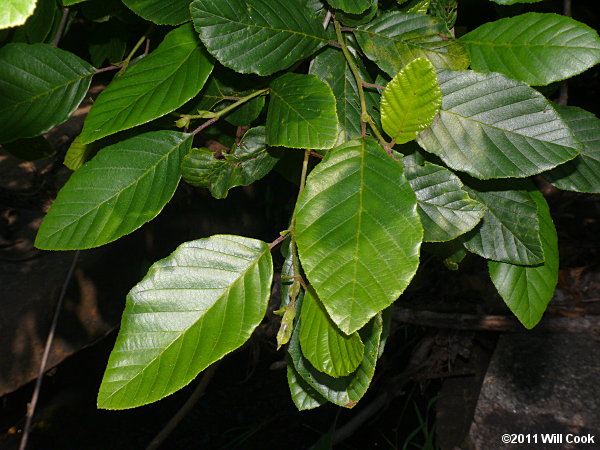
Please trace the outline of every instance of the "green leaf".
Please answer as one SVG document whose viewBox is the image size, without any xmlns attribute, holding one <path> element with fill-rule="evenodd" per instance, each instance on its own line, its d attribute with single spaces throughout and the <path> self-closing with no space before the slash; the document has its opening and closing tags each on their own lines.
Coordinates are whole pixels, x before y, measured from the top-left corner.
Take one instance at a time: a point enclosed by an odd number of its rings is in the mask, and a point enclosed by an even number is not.
<svg viewBox="0 0 600 450">
<path fill-rule="evenodd" d="M 459 178 L 454 175 L 451 171 L 435 164 L 427 163 L 423 165 L 410 165 L 405 163 L 405 172 L 408 180 L 417 197 L 419 214 L 423 225 L 425 242 L 438 242 L 449 241 L 473 229 L 480 221 L 484 214 L 486 208 L 481 204 L 468 196 L 467 192 L 462 189 L 463 185 Z"/>
<path fill-rule="evenodd" d="M 364 12 L 360 14 L 351 14 L 345 13 L 341 11 L 336 12 L 336 17 L 343 25 L 351 27 L 356 27 L 362 25 L 371 21 L 376 15 L 378 11 L 378 0 L 370 0 L 370 5 L 368 9 Z"/>
<path fill-rule="evenodd" d="M 20 138 L 33 137 L 49 131 L 52 127 L 65 121 L 79 105 L 85 96 L 90 84 L 91 78 L 95 71 L 93 67 L 73 54 L 46 44 L 37 44 L 29 45 L 20 43 L 6 44 L 0 51 L 0 102 L 0 143 L 6 143 Z"/>
<path fill-rule="evenodd" d="M 498 72 L 533 85 L 544 85 L 576 75 L 600 62 L 600 39 L 593 29 L 569 17 L 555 14 L 530 12 L 518 16 L 506 18 L 487 23 L 461 37 L 460 42 L 466 46 L 471 58 L 471 66 L 474 70 L 482 72 Z"/>
<path fill-rule="evenodd" d="M 29 161 L 35 161 L 45 159 L 56 154 L 56 149 L 42 136 L 37 136 L 37 137 L 21 139 L 2 145 L 2 149 L 19 158 Z"/>
<path fill-rule="evenodd" d="M 12 38 L 12 42 L 39 43 L 50 42 L 54 36 L 54 31 L 57 27 L 62 17 L 62 13 L 56 0 L 38 0 L 35 10 L 33 15 L 28 18 L 24 25 L 15 29 Z"/>
<path fill-rule="evenodd" d="M 163 0 L 123 0 L 123 3 L 136 14 L 145 19 L 159 25 L 178 25 L 191 19 L 189 7 L 191 0 L 170 0 L 166 2 Z"/>
<path fill-rule="evenodd" d="M 233 147 L 230 153 L 224 153 L 222 159 L 217 159 L 211 151 L 205 148 L 193 149 L 184 157 L 181 170 L 184 181 L 194 186 L 209 188 L 214 198 L 226 198 L 230 188 L 238 186 L 247 186 L 260 179 L 270 172 L 278 160 L 274 150 L 267 147 L 265 141 L 265 127 L 257 127 L 248 130 L 240 142 Z"/>
<path fill-rule="evenodd" d="M 341 10 L 347 13 L 354 14 L 358 14 L 362 13 L 368 9 L 371 5 L 371 0 L 326 0 L 333 8 Z"/>
<path fill-rule="evenodd" d="M 81 137 L 82 143 L 90 143 L 103 137 L 150 121 L 173 111 L 198 94 L 211 72 L 213 64 L 203 50 L 191 25 L 187 24 L 170 32 L 156 50 L 130 68 L 124 75 L 114 80 L 97 98 L 85 122 Z"/>
<path fill-rule="evenodd" d="M 97 247 L 113 241 L 135 230 L 155 217 L 172 197 L 179 182 L 181 160 L 191 146 L 192 135 L 168 131 L 159 131 L 140 135 L 102 149 L 95 158 L 75 172 L 60 192 L 42 223 L 35 242 L 37 248 L 52 250 L 70 250 Z"/>
<path fill-rule="evenodd" d="M 299 375 L 292 362 L 288 361 L 287 366 L 287 379 L 292 399 L 298 410 L 302 411 L 316 408 L 328 402 L 322 395 L 321 395 Z"/>
<path fill-rule="evenodd" d="M 331 149 L 337 140 L 338 122 L 336 107 L 336 100 L 330 87 L 314 75 L 307 75 L 288 73 L 279 77 L 270 84 L 270 102 L 266 122 L 267 144 L 274 146 L 283 146 L 291 148 L 312 149 Z"/>
<path fill-rule="evenodd" d="M 107 366 L 98 396 L 98 407 L 106 409 L 123 409 L 135 407 L 156 401 L 176 391 L 191 382 L 199 372 L 245 343 L 264 317 L 269 300 L 273 273 L 273 265 L 268 243 L 238 236 L 216 235 L 209 238 L 184 243 L 168 257 L 154 264 L 144 279 L 131 290 L 128 296 L 119 334 Z"/>
<path fill-rule="evenodd" d="M 93 157 L 98 151 L 98 141 L 90 144 L 83 144 L 79 136 L 77 136 L 70 145 L 65 156 L 64 165 L 71 170 L 77 170 Z"/>
<path fill-rule="evenodd" d="M 299 334 L 299 340 L 303 355 L 316 369 L 333 377 L 338 377 L 348 375 L 356 370 L 364 358 L 364 346 L 357 331 L 347 336 L 341 332 L 331 320 L 323 306 L 309 288 L 302 303 L 301 316 L 301 324 Z"/>
<path fill-rule="evenodd" d="M 313 367 L 307 359 L 303 357 L 299 342 L 299 331 L 297 326 L 292 336 L 288 349 L 294 367 L 302 379 L 327 400 L 337 405 L 352 409 L 366 392 L 373 377 L 377 360 L 382 329 L 382 319 L 379 313 L 359 332 L 361 338 L 364 343 L 364 358 L 355 372 L 344 377 L 334 378 L 319 371 Z"/>
<path fill-rule="evenodd" d="M 534 194 L 535 189 L 530 182 L 492 183 L 483 183 L 472 180 L 465 188 L 470 196 L 487 207 L 480 226 L 465 236 L 463 242 L 466 248 L 471 252 L 490 260 L 499 261 L 522 265 L 530 265 L 539 264 L 544 261 L 544 254 L 540 237 L 538 213 Z"/>
<path fill-rule="evenodd" d="M 547 203 L 541 193 L 536 191 L 531 194 L 537 206 L 540 225 L 540 234 L 545 257 L 544 263 L 533 267 L 527 267 L 504 263 L 489 261 L 488 266 L 491 278 L 498 291 L 510 309 L 526 328 L 531 329 L 539 322 L 547 306 L 553 295 L 558 279 L 559 258 L 556 231 L 552 221 Z"/>
<path fill-rule="evenodd" d="M 34 12 L 36 4 L 36 0 L 3 0 L 4 4 L 0 9 L 0 29 L 18 26 L 24 24 L 29 16 L 31 16 Z"/>
<path fill-rule="evenodd" d="M 407 12 L 412 13 L 427 14 L 431 1 L 432 0 L 413 0 L 405 7 L 404 11 Z"/>
<path fill-rule="evenodd" d="M 600 193 L 600 120 L 593 114 L 577 107 L 555 105 L 556 110 L 571 129 L 576 137 L 583 145 L 583 149 L 578 157 L 569 162 L 543 174 L 544 178 L 560 189 L 580 192 L 595 193 Z"/>
<path fill-rule="evenodd" d="M 361 124 L 361 111 L 359 94 L 355 78 L 341 50 L 336 48 L 328 48 L 318 54 L 314 59 L 310 72 L 318 77 L 329 85 L 336 100 L 337 113 L 340 126 L 337 143 L 341 144 L 349 140 L 358 138 L 362 136 Z M 376 115 L 379 102 L 379 95 L 373 91 L 365 90 L 365 99 L 368 110 L 372 115 Z M 370 82 L 370 77 L 359 60 L 355 60 L 363 81 Z"/>
<path fill-rule="evenodd" d="M 333 321 L 347 335 L 363 327 L 370 319 L 397 299 L 410 282 L 418 266 L 423 231 L 418 215 L 416 197 L 404 175 L 402 164 L 391 158 L 373 138 L 349 142 L 329 152 L 310 174 L 295 210 L 295 232 L 301 262 L 308 278 Z"/>
<path fill-rule="evenodd" d="M 431 126 L 419 134 L 417 141 L 422 148 L 437 155 L 452 169 L 466 172 L 479 179 L 525 177 L 548 170 L 576 157 L 581 147 L 566 123 L 562 120 L 544 96 L 524 83 L 507 78 L 499 73 L 483 74 L 471 71 L 439 71 L 438 76 L 443 95 L 441 111 L 438 117 Z"/>
<path fill-rule="evenodd" d="M 384 131 L 399 145 L 415 139 L 418 133 L 432 124 L 434 118 L 439 112 L 442 101 L 442 93 L 440 89 L 434 67 L 426 58 L 417 58 L 405 66 L 387 85 L 382 95 L 381 104 L 381 120 Z"/>
<path fill-rule="evenodd" d="M 328 42 L 327 36 L 320 20 L 298 1 L 282 0 L 254 0 L 250 2 L 243 0 L 194 0 L 190 6 L 194 25 L 207 49 L 224 65 L 242 73 L 255 73 L 261 75 L 269 75 L 289 67 L 297 61 L 308 57 Z"/>
<path fill-rule="evenodd" d="M 423 14 L 394 12 L 386 12 L 367 24 L 356 29 L 354 33 L 366 56 L 374 62 L 392 78 L 407 64 L 416 58 L 423 57 L 428 58 L 436 69 L 465 69 L 469 64 L 468 55 L 460 43 L 452 38 L 443 36 L 445 25 L 442 21 L 435 19 Z"/>
</svg>

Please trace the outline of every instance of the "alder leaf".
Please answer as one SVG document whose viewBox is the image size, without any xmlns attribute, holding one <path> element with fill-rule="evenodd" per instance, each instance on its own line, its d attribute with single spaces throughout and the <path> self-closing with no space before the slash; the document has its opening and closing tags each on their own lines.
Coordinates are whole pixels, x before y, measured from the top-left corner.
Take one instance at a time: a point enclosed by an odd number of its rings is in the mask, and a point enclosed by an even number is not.
<svg viewBox="0 0 600 450">
<path fill-rule="evenodd" d="M 307 382 L 299 375 L 292 362 L 288 361 L 287 364 L 287 378 L 292 400 L 299 411 L 314 409 L 328 402 L 322 395 L 321 395 Z"/>
<path fill-rule="evenodd" d="M 0 9 L 0 29 L 18 26 L 24 24 L 28 18 L 33 14 L 36 6 L 36 0 L 3 0 L 4 5 Z"/>
<path fill-rule="evenodd" d="M 171 0 L 167 1 L 161 0 L 123 0 L 123 3 L 136 14 L 145 19 L 159 25 L 177 25 L 191 20 L 189 6 L 192 0 Z"/>
<path fill-rule="evenodd" d="M 354 14 L 360 14 L 367 10 L 371 5 L 372 0 L 326 0 L 333 8 L 341 10 L 347 13 Z"/>
<path fill-rule="evenodd" d="M 261 241 L 237 236 L 216 235 L 209 238 L 184 243 L 168 257 L 154 264 L 144 279 L 131 290 L 128 296 L 118 337 L 108 362 L 98 396 L 98 407 L 105 409 L 121 409 L 132 408 L 156 401 L 187 385 L 205 368 L 245 343 L 264 317 L 269 300 L 273 271 L 273 265 L 268 244 Z"/>
</svg>

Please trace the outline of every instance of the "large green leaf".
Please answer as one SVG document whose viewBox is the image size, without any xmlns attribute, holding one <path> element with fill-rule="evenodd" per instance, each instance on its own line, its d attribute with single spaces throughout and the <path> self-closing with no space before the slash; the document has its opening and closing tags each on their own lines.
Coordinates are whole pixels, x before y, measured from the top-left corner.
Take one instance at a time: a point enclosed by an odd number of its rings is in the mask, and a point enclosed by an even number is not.
<svg viewBox="0 0 600 450">
<path fill-rule="evenodd" d="M 191 25 L 186 24 L 170 32 L 156 50 L 130 68 L 124 75 L 114 80 L 97 98 L 85 122 L 81 137 L 82 143 L 89 143 L 111 134 L 145 123 L 162 116 L 176 109 L 196 95 L 200 91 L 212 70 L 213 64 L 202 48 Z"/>
<path fill-rule="evenodd" d="M 424 242 L 441 242 L 451 240 L 465 233 L 473 228 L 479 223 L 485 212 L 485 207 L 468 196 L 467 192 L 462 189 L 463 185 L 459 178 L 454 175 L 451 171 L 435 164 L 427 163 L 423 165 L 407 165 L 405 157 L 405 170 L 406 176 L 417 196 L 419 212 L 424 231 Z"/>
<path fill-rule="evenodd" d="M 463 243 L 468 250 L 490 260 L 499 261 L 522 265 L 530 265 L 539 264 L 544 261 L 544 255 L 542 243 L 540 239 L 540 227 L 535 197 L 535 187 L 529 182 L 496 183 L 492 182 L 484 183 L 472 180 L 465 188 L 469 195 L 484 205 L 486 209 L 481 224 L 471 232 L 464 236 Z"/>
<path fill-rule="evenodd" d="M 530 12 L 524 14 L 487 23 L 461 37 L 460 42 L 466 46 L 471 58 L 471 68 L 481 72 L 498 72 L 533 85 L 544 85 L 576 75 L 600 62 L 600 38 L 595 30 L 569 17 L 555 14 Z"/>
<path fill-rule="evenodd" d="M 333 8 L 341 10 L 347 13 L 354 14 L 358 14 L 362 13 L 367 10 L 371 6 L 372 0 L 326 0 Z"/>
<path fill-rule="evenodd" d="M 345 376 L 355 371 L 363 359 L 364 353 L 364 345 L 357 331 L 347 336 L 341 332 L 331 320 L 323 306 L 309 289 L 303 298 L 301 313 L 301 322 L 299 334 L 299 340 L 303 355 L 316 369 L 333 377 Z"/>
<path fill-rule="evenodd" d="M 393 78 L 406 64 L 417 58 L 425 57 L 438 69 L 465 69 L 469 64 L 468 55 L 460 43 L 452 38 L 443 36 L 445 25 L 442 21 L 435 19 L 423 14 L 414 13 L 386 12 L 367 24 L 356 29 L 354 33 L 366 56 L 378 64 L 380 68 Z"/>
<path fill-rule="evenodd" d="M 194 25 L 207 49 L 224 65 L 242 73 L 255 73 L 261 75 L 268 75 L 287 68 L 299 60 L 309 56 L 329 41 L 320 20 L 297 0 L 194 0 L 190 6 Z"/>
<path fill-rule="evenodd" d="M 298 375 L 323 397 L 334 404 L 348 408 L 352 408 L 360 400 L 367 390 L 373 376 L 377 360 L 382 330 L 382 321 L 381 314 L 377 314 L 359 333 L 364 345 L 364 358 L 355 372 L 347 376 L 336 378 L 330 376 L 315 369 L 307 359 L 303 357 L 299 341 L 299 331 L 297 326 L 288 345 L 288 351 Z"/>
<path fill-rule="evenodd" d="M 184 181 L 194 186 L 209 188 L 214 198 L 225 198 L 231 188 L 238 186 L 246 186 L 260 179 L 270 172 L 278 160 L 273 150 L 267 147 L 265 141 L 265 127 L 257 127 L 248 130 L 240 142 L 233 147 L 230 153 L 223 153 L 222 158 L 217 159 L 214 153 L 205 148 L 193 149 L 185 156 L 182 165 L 182 174 Z"/>
<path fill-rule="evenodd" d="M 405 66 L 387 85 L 382 95 L 381 104 L 381 120 L 384 131 L 399 145 L 415 139 L 418 133 L 432 124 L 434 117 L 438 114 L 442 101 L 442 93 L 440 89 L 434 67 L 426 58 L 417 58 Z"/>
<path fill-rule="evenodd" d="M 270 84 L 270 102 L 267 115 L 266 126 L 266 136 L 268 145 L 307 149 L 331 149 L 337 140 L 338 122 L 336 107 L 336 100 L 330 87 L 314 75 L 288 73 L 279 77 Z"/>
<path fill-rule="evenodd" d="M 431 126 L 419 134 L 417 141 L 424 149 L 439 156 L 450 168 L 466 172 L 480 179 L 517 177 L 526 177 L 548 170 L 578 156 L 581 146 L 567 125 L 556 112 L 544 96 L 524 83 L 507 78 L 499 73 L 483 74 L 471 71 L 439 71 L 438 76 L 443 95 L 441 111 L 438 117 Z"/>
<path fill-rule="evenodd" d="M 123 0 L 123 3 L 136 14 L 145 19 L 160 25 L 178 25 L 191 19 L 189 7 L 191 0 L 170 0 L 166 2 L 163 0 Z"/>
<path fill-rule="evenodd" d="M 593 114 L 577 107 L 554 105 L 563 119 L 571 129 L 576 137 L 583 145 L 583 149 L 578 157 L 569 162 L 543 174 L 544 178 L 560 189 L 591 193 L 600 193 L 600 120 Z"/>
<path fill-rule="evenodd" d="M 321 395 L 299 375 L 292 362 L 288 361 L 287 366 L 287 378 L 290 391 L 291 397 L 298 410 L 302 411 L 316 408 L 328 402 L 322 395 Z"/>
<path fill-rule="evenodd" d="M 331 318 L 344 333 L 350 334 L 364 326 L 370 319 L 397 299 L 410 282 L 418 266 L 420 248 L 423 232 L 418 213 L 416 197 L 404 175 L 402 164 L 390 157 L 374 139 L 369 138 L 351 141 L 327 153 L 325 157 L 310 174 L 295 211 L 295 233 L 302 266 Z"/>
<path fill-rule="evenodd" d="M 6 143 L 20 138 L 33 137 L 49 131 L 52 127 L 65 121 L 78 106 L 85 96 L 90 84 L 91 78 L 95 71 L 93 67 L 73 54 L 46 44 L 31 44 L 13 43 L 0 48 L 0 121 L 0 143 Z"/>
<path fill-rule="evenodd" d="M 128 296 L 119 334 L 107 366 L 98 396 L 98 407 L 106 409 L 123 409 L 135 407 L 156 401 L 178 390 L 194 379 L 199 372 L 246 342 L 264 316 L 270 296 L 273 268 L 269 245 L 261 241 L 237 236 L 216 235 L 209 238 L 184 243 L 168 257 L 154 264 L 144 279 L 131 290 Z"/>
<path fill-rule="evenodd" d="M 362 136 L 361 124 L 361 109 L 358 89 L 355 78 L 341 50 L 336 48 L 328 48 L 318 54 L 314 59 L 310 72 L 317 76 L 331 87 L 336 101 L 338 118 L 340 124 L 337 143 L 341 144 L 349 140 L 358 138 Z M 373 116 L 378 115 L 379 95 L 371 90 L 365 90 L 365 99 L 369 113 Z M 370 77 L 360 62 L 356 60 L 356 64 L 363 81 L 370 82 Z"/>
<path fill-rule="evenodd" d="M 36 0 L 3 0 L 3 4 L 0 8 L 0 29 L 18 26 L 24 24 L 28 17 L 32 15 L 35 9 L 36 4 Z"/>
<path fill-rule="evenodd" d="M 70 250 L 97 247 L 113 241 L 135 230 L 155 217 L 172 197 L 179 182 L 181 160 L 191 146 L 192 135 L 168 131 L 159 131 L 140 135 L 100 150 L 94 159 L 77 170 L 61 190 L 42 223 L 35 242 L 36 247 L 51 250 Z"/>
<path fill-rule="evenodd" d="M 556 230 L 552 221 L 547 203 L 541 193 L 536 191 L 531 194 L 537 205 L 540 224 L 540 234 L 545 257 L 544 263 L 536 266 L 520 266 L 511 264 L 489 261 L 488 266 L 491 278 L 498 291 L 511 310 L 526 328 L 531 329 L 540 321 L 548 303 L 552 297 L 558 280 L 558 274 L 559 260 Z"/>
<path fill-rule="evenodd" d="M 34 14 L 28 18 L 24 25 L 15 29 L 10 40 L 13 42 L 38 43 L 51 42 L 62 17 L 62 13 L 57 0 L 38 0 L 35 9 Z"/>
</svg>

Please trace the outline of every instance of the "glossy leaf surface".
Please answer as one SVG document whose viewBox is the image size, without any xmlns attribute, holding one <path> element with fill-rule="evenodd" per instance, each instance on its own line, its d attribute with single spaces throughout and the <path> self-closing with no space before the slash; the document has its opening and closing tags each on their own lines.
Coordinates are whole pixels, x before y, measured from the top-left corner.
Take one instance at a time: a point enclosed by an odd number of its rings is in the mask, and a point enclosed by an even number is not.
<svg viewBox="0 0 600 450">
<path fill-rule="evenodd" d="M 371 22 L 356 29 L 354 33 L 366 56 L 373 61 L 390 76 L 394 77 L 404 66 L 416 58 L 423 57 L 427 58 L 436 69 L 465 69 L 470 64 L 466 51 L 459 42 L 451 38 L 442 37 L 445 30 L 445 23 L 423 14 L 413 13 L 387 12 L 382 14 Z"/>
<path fill-rule="evenodd" d="M 498 262 L 489 261 L 488 266 L 491 279 L 500 294 L 510 309 L 526 328 L 531 329 L 539 322 L 547 306 L 553 295 L 558 279 L 559 257 L 558 253 L 557 234 L 546 201 L 540 192 L 534 191 L 531 196 L 537 204 L 540 227 L 540 235 L 545 258 L 544 263 L 534 266 L 521 266 Z"/>
<path fill-rule="evenodd" d="M 548 170 L 578 156 L 581 145 L 575 138 L 567 125 L 556 112 L 545 97 L 524 83 L 509 79 L 500 74 L 485 74 L 469 71 L 440 71 L 438 77 L 443 95 L 442 106 L 438 117 L 431 126 L 419 134 L 417 141 L 424 149 L 439 156 L 450 168 L 468 173 L 479 179 L 525 177 Z"/>
<path fill-rule="evenodd" d="M 544 178 L 558 188 L 565 190 L 590 193 L 600 193 L 600 120 L 593 114 L 577 107 L 554 105 L 557 111 L 573 132 L 575 136 L 583 145 L 583 149 L 575 159 L 548 172 L 543 174 Z"/>
<path fill-rule="evenodd" d="M 404 175 L 401 163 L 391 158 L 375 140 L 369 138 L 349 142 L 327 153 L 325 157 L 310 174 L 295 211 L 297 245 L 304 270 L 331 318 L 344 333 L 349 334 L 361 328 L 378 312 L 390 305 L 405 289 L 416 271 L 419 261 L 419 251 L 423 233 L 417 210 L 416 197 Z"/>
<path fill-rule="evenodd" d="M 434 117 L 438 114 L 442 101 L 442 93 L 439 86 L 435 70 L 432 64 L 426 58 L 418 58 L 406 65 L 387 85 L 382 95 L 381 104 L 381 122 L 384 130 L 396 143 L 401 144 L 414 140 L 418 133 L 432 124 Z"/>
<path fill-rule="evenodd" d="M 0 9 L 0 29 L 18 26 L 24 24 L 28 17 L 32 15 L 34 12 L 36 4 L 36 0 L 3 0 L 4 3 Z"/>
<path fill-rule="evenodd" d="M 203 50 L 191 25 L 186 24 L 170 32 L 156 50 L 137 63 L 121 76 L 113 81 L 97 98 L 85 122 L 81 137 L 82 143 L 89 143 L 111 134 L 145 123 L 169 113 L 181 106 L 200 91 L 212 70 L 213 64 L 209 57 Z"/>
<path fill-rule="evenodd" d="M 0 143 L 10 142 L 20 138 L 33 137 L 49 131 L 52 127 L 65 121 L 82 101 L 89 87 L 91 78 L 95 71 L 93 67 L 75 55 L 46 44 L 35 44 L 31 45 L 16 43 L 6 45 L 0 49 L 0 123 Z"/>
<path fill-rule="evenodd" d="M 368 9 L 371 5 L 371 0 L 326 0 L 333 8 L 341 10 L 347 13 L 354 14 L 358 14 L 362 13 Z"/>
<path fill-rule="evenodd" d="M 113 241 L 133 231 L 156 216 L 173 195 L 180 179 L 180 167 L 182 159 L 191 146 L 191 135 L 167 131 L 158 131 L 137 136 L 101 150 L 94 159 L 75 172 L 60 192 L 42 223 L 35 242 L 36 247 L 51 250 L 70 250 L 97 247 Z"/>
<path fill-rule="evenodd" d="M 122 409 L 135 407 L 161 399 L 186 385 L 211 364 L 242 345 L 264 317 L 270 295 L 273 267 L 268 243 L 238 236 L 216 235 L 209 238 L 184 243 L 170 256 L 154 264 L 144 279 L 131 290 L 128 296 L 119 334 L 107 366 L 98 397 L 98 407 L 106 409 Z"/>
<path fill-rule="evenodd" d="M 530 12 L 513 17 L 505 18 L 484 24 L 460 38 L 460 42 L 465 45 L 470 55 L 472 69 L 482 72 L 498 72 L 533 85 L 544 85 L 576 75 L 600 62 L 600 39 L 596 31 L 586 25 L 571 18 L 556 14 Z"/>
<path fill-rule="evenodd" d="M 333 377 L 345 376 L 355 371 L 363 359 L 364 353 L 364 346 L 357 331 L 348 336 L 341 332 L 331 320 L 319 300 L 314 297 L 309 289 L 304 296 L 301 312 L 301 322 L 299 334 L 299 340 L 303 355 L 316 369 Z"/>
<path fill-rule="evenodd" d="M 123 3 L 137 15 L 156 24 L 163 25 L 178 25 L 191 19 L 189 7 L 191 0 L 170 0 L 166 2 L 163 0 L 123 0 Z"/>
<path fill-rule="evenodd" d="M 270 102 L 267 115 L 266 126 L 266 134 L 267 144 L 274 146 L 283 146 L 291 148 L 312 149 L 331 149 L 337 140 L 338 120 L 336 109 L 336 100 L 330 87 L 316 76 L 289 73 L 277 78 L 270 86 Z"/>
<path fill-rule="evenodd" d="M 242 0 L 194 0 L 190 6 L 194 25 L 207 49 L 225 66 L 242 73 L 255 73 L 261 75 L 268 75 L 287 68 L 299 60 L 306 58 L 327 43 L 327 37 L 320 20 L 298 1 L 282 0 L 254 0 L 250 2 Z"/>
</svg>

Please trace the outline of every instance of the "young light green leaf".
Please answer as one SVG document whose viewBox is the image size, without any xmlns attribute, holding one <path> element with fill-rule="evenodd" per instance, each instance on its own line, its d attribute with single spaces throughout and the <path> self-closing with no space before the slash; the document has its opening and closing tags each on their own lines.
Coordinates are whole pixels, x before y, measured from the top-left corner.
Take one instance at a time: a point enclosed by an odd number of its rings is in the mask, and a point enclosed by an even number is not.
<svg viewBox="0 0 600 450">
<path fill-rule="evenodd" d="M 412 13 L 427 14 L 431 1 L 432 0 L 413 0 L 403 9 L 405 12 Z"/>
<path fill-rule="evenodd" d="M 0 29 L 18 26 L 24 24 L 29 16 L 31 16 L 34 12 L 36 4 L 36 0 L 4 0 L 4 5 L 0 9 Z"/>
<path fill-rule="evenodd" d="M 434 67 L 426 58 L 417 58 L 405 66 L 387 85 L 382 95 L 381 104 L 381 120 L 384 131 L 399 145 L 415 139 L 418 133 L 432 124 L 434 118 L 439 112 L 442 101 L 442 93 L 440 89 Z"/>
<path fill-rule="evenodd" d="M 293 401 L 299 411 L 314 409 L 328 402 L 322 395 L 321 395 L 299 375 L 292 362 L 288 360 L 287 365 L 287 378 L 291 396 Z"/>
<path fill-rule="evenodd" d="M 182 159 L 191 146 L 192 135 L 168 131 L 159 131 L 140 135 L 102 149 L 95 158 L 75 172 L 61 190 L 41 225 L 35 241 L 36 248 L 52 250 L 70 250 L 97 247 L 113 241 L 135 230 L 155 217 L 172 197 L 180 179 L 180 167 Z"/>
<path fill-rule="evenodd" d="M 539 264 L 544 261 L 544 253 L 540 235 L 539 216 L 534 196 L 535 190 L 534 186 L 528 181 L 505 183 L 484 183 L 473 180 L 464 188 L 470 196 L 484 205 L 486 210 L 480 226 L 464 236 L 463 243 L 468 250 L 487 259 L 521 265 L 530 265 Z"/>
<path fill-rule="evenodd" d="M 112 82 L 97 98 L 85 122 L 81 137 L 82 143 L 89 143 L 111 134 L 145 123 L 162 116 L 176 109 L 192 98 L 200 91 L 212 70 L 213 64 L 202 48 L 191 25 L 186 24 L 170 32 L 156 50 L 130 68 L 125 74 Z"/>
<path fill-rule="evenodd" d="M 209 238 L 184 243 L 168 257 L 154 264 L 144 279 L 131 290 L 128 296 L 119 334 L 107 366 L 98 396 L 98 407 L 105 409 L 123 409 L 135 407 L 156 401 L 176 391 L 189 383 L 205 368 L 245 343 L 264 317 L 269 300 L 273 273 L 273 265 L 268 244 L 257 240 L 232 235 L 216 235 Z"/>
<path fill-rule="evenodd" d="M 189 6 L 192 0 L 171 0 L 167 2 L 163 0 L 123 0 L 123 3 L 136 14 L 145 19 L 159 25 L 177 25 L 191 20 Z"/>
<path fill-rule="evenodd" d="M 359 331 L 360 336 L 365 346 L 363 359 L 356 371 L 349 375 L 337 378 L 332 377 L 315 369 L 302 353 L 299 341 L 299 331 L 297 326 L 292 336 L 288 349 L 294 367 L 300 377 L 322 396 L 327 400 L 337 405 L 352 409 L 365 393 L 373 377 L 377 360 L 382 330 L 382 321 L 381 314 L 377 314 L 370 322 Z"/>
<path fill-rule="evenodd" d="M 405 170 L 406 176 L 417 197 L 419 212 L 424 231 L 424 242 L 438 242 L 449 241 L 473 229 L 480 221 L 484 214 L 486 208 L 480 203 L 470 198 L 462 188 L 463 184 L 451 171 L 435 164 L 427 163 L 423 165 L 409 165 L 405 163 Z"/>
<path fill-rule="evenodd" d="M 391 158 L 375 140 L 369 138 L 351 141 L 327 153 L 325 157 L 309 175 L 295 210 L 295 234 L 301 261 L 306 274 L 331 318 L 344 333 L 351 334 L 366 324 L 372 317 L 395 301 L 408 285 L 418 267 L 423 231 L 418 215 L 416 197 L 404 175 L 401 163 Z"/>
<path fill-rule="evenodd" d="M 536 266 L 521 266 L 498 262 L 488 261 L 488 267 L 491 278 L 498 291 L 510 309 L 526 328 L 531 329 L 539 322 L 554 292 L 558 279 L 559 260 L 556 230 L 552 221 L 547 203 L 540 192 L 534 190 L 531 194 L 537 206 L 540 225 L 540 235 L 545 258 L 544 263 Z"/>
<path fill-rule="evenodd" d="M 362 13 L 368 9 L 371 5 L 371 0 L 326 0 L 333 8 L 341 10 L 347 13 L 354 14 L 358 14 Z"/>
<path fill-rule="evenodd" d="M 31 45 L 16 43 L 6 45 L 0 49 L 0 102 L 0 143 L 7 143 L 17 139 L 36 136 L 46 132 L 56 125 L 64 122 L 79 105 L 84 98 L 95 70 L 92 66 L 73 54 L 46 44 L 35 44 Z"/>
<path fill-rule="evenodd" d="M 441 113 L 431 126 L 419 134 L 417 141 L 422 148 L 437 155 L 452 169 L 466 172 L 481 179 L 519 177 L 526 177 L 548 170 L 578 156 L 581 146 L 567 125 L 556 112 L 544 96 L 524 83 L 510 79 L 498 73 L 484 74 L 471 71 L 439 71 L 438 78 L 443 93 Z"/>
<path fill-rule="evenodd" d="M 303 355 L 316 369 L 333 377 L 345 376 L 354 372 L 362 361 L 364 356 L 364 345 L 357 331 L 347 336 L 341 332 L 331 320 L 323 306 L 318 299 L 314 297 L 314 293 L 309 288 L 304 297 L 302 304 L 299 340 Z"/>
<path fill-rule="evenodd" d="M 64 165 L 71 170 L 75 171 L 81 167 L 97 153 L 99 149 L 96 142 L 89 144 L 83 144 L 79 136 L 77 136 L 70 145 L 65 156 Z"/>
<path fill-rule="evenodd" d="M 533 85 L 544 85 L 576 75 L 600 62 L 600 39 L 596 31 L 586 25 L 571 18 L 557 14 L 528 12 L 524 14 L 487 23 L 461 37 L 460 41 L 467 49 L 470 55 L 472 69 L 482 72 L 498 72 Z"/>
<path fill-rule="evenodd" d="M 468 67 L 469 61 L 466 51 L 459 42 L 450 37 L 443 36 L 445 29 L 445 24 L 441 21 L 422 14 L 415 13 L 385 12 L 371 22 L 356 29 L 354 33 L 366 56 L 374 62 L 392 78 L 407 64 L 416 58 L 423 57 L 428 58 L 436 69 L 464 69 Z"/>
<path fill-rule="evenodd" d="M 336 107 L 336 100 L 330 87 L 314 75 L 287 73 L 274 80 L 270 86 L 270 102 L 266 122 L 266 137 L 268 145 L 307 149 L 331 149 L 337 140 L 338 122 Z"/>
<path fill-rule="evenodd" d="M 573 132 L 575 136 L 583 145 L 583 149 L 578 157 L 569 162 L 543 174 L 544 178 L 558 188 L 565 190 L 590 193 L 600 193 L 600 120 L 593 114 L 577 107 L 556 105 L 554 107 Z"/>
<path fill-rule="evenodd" d="M 241 73 L 255 73 L 261 75 L 269 75 L 289 67 L 297 61 L 307 57 L 329 42 L 320 20 L 298 1 L 282 0 L 256 0 L 249 2 L 242 0 L 194 0 L 191 4 L 191 12 L 194 25 L 207 49 L 225 66 Z"/>
<path fill-rule="evenodd" d="M 265 140 L 265 127 L 257 127 L 248 130 L 240 142 L 233 147 L 230 153 L 224 153 L 222 159 L 216 159 L 214 154 L 210 150 L 203 148 L 191 150 L 184 158 L 181 169 L 184 181 L 194 186 L 209 188 L 214 198 L 225 198 L 231 188 L 238 186 L 247 186 L 260 179 L 270 172 L 278 160 L 276 151 L 267 147 Z"/>
</svg>

